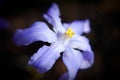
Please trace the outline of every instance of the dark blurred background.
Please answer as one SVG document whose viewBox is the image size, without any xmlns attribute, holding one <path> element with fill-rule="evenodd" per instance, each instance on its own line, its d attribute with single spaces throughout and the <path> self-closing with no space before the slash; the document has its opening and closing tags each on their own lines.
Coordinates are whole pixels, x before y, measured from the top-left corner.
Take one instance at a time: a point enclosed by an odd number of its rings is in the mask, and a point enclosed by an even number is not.
<svg viewBox="0 0 120 80">
<path fill-rule="evenodd" d="M 15 45 L 12 41 L 13 36 L 16 29 L 21 28 L 26 28 L 36 21 L 45 21 L 45 19 L 43 19 L 43 15 L 54 1 L 57 3 L 60 9 L 61 14 L 62 22 L 71 22 L 77 19 L 78 20 L 90 19 L 91 32 L 88 34 L 84 34 L 90 39 L 90 43 L 94 52 L 95 56 L 95 61 L 92 67 L 88 69 L 84 70 L 80 70 L 77 75 L 76 80 L 105 80 L 112 79 L 114 80 L 119 78 L 120 64 L 120 51 L 119 53 L 120 47 L 120 35 L 120 28 L 119 30 L 120 24 L 119 20 L 120 18 L 120 1 L 118 0 L 15 0 L 17 1 L 9 0 L 0 0 L 0 65 L 0 79 L 3 80 L 9 79 L 10 80 L 57 80 L 58 78 L 66 69 L 61 60 L 61 58 L 59 59 L 51 70 L 44 74 L 41 74 L 36 71 L 36 69 L 32 68 L 33 67 L 27 65 L 27 63 L 31 55 L 37 51 L 43 44 L 48 44 L 46 43 L 40 42 L 36 42 L 28 46 L 23 46 L 19 47 Z"/>
</svg>

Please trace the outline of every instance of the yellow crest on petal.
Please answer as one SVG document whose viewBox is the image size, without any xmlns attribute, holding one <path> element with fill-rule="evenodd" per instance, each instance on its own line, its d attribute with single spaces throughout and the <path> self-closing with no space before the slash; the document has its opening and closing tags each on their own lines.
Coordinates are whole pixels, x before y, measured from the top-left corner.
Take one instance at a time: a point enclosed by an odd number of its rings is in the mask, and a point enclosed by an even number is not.
<svg viewBox="0 0 120 80">
<path fill-rule="evenodd" d="M 68 38 L 72 38 L 72 37 L 75 33 L 75 31 L 74 33 L 71 27 L 69 27 L 65 33 L 66 34 Z"/>
</svg>

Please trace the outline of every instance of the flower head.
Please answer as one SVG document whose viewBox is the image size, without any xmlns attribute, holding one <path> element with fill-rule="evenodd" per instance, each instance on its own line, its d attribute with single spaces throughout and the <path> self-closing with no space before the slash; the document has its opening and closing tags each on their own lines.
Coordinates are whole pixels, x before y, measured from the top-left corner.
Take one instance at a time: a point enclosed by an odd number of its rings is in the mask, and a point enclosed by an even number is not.
<svg viewBox="0 0 120 80">
<path fill-rule="evenodd" d="M 35 53 L 33 55 L 30 59 L 28 63 L 37 68 L 39 72 L 45 72 L 51 69 L 54 64 L 59 57 L 60 57 L 60 53 L 63 52 L 62 58 L 63 62 L 66 66 L 68 70 L 69 71 L 62 75 L 60 79 L 63 80 L 74 80 L 75 77 L 79 69 L 84 69 L 89 67 L 93 64 L 94 60 L 94 56 L 93 51 L 92 51 L 90 46 L 89 41 L 86 37 L 82 36 L 82 33 L 89 33 L 90 31 L 89 20 L 85 20 L 81 21 L 77 20 L 72 22 L 73 23 L 61 23 L 60 14 L 59 8 L 58 8 L 57 4 L 53 3 L 51 7 L 48 10 L 43 16 L 53 27 L 53 30 L 55 31 L 50 30 L 48 26 L 43 22 L 39 21 L 32 24 L 31 27 L 23 30 L 19 29 L 17 30 L 14 36 L 14 41 L 17 45 L 21 46 L 22 45 L 28 45 L 36 41 L 42 41 L 51 43 L 51 45 L 49 46 L 44 45 L 43 47 L 39 48 L 39 50 Z M 82 49 L 82 53 L 81 51 Z"/>
</svg>

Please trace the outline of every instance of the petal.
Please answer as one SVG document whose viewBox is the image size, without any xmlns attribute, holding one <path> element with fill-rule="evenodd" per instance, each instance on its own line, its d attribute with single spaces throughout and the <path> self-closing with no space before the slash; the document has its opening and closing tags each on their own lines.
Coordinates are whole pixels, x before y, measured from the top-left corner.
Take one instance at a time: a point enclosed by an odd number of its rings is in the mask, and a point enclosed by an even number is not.
<svg viewBox="0 0 120 80">
<path fill-rule="evenodd" d="M 94 60 L 94 55 L 92 50 L 91 49 L 88 39 L 86 37 L 82 36 L 75 35 L 71 40 L 70 42 L 70 46 L 73 48 L 75 48 L 83 51 L 82 55 L 83 53 L 82 57 L 83 56 L 82 62 L 80 66 L 81 69 L 85 69 L 89 67 L 93 64 Z"/>
<path fill-rule="evenodd" d="M 80 50 L 91 51 L 91 47 L 90 46 L 89 41 L 86 37 L 77 35 L 78 34 L 75 34 L 70 41 L 70 45 L 72 48 L 76 48 Z"/>
<path fill-rule="evenodd" d="M 44 46 L 37 51 L 38 52 L 34 54 L 30 59 L 28 63 L 32 65 L 33 66 L 38 69 L 38 71 L 42 73 L 43 72 L 45 72 L 52 68 L 52 67 L 57 59 L 60 57 L 60 51 L 61 53 L 64 49 L 64 46 L 59 42 L 58 41 L 52 44 L 51 45 L 50 47 L 46 46 Z"/>
<path fill-rule="evenodd" d="M 90 26 L 90 22 L 87 18 L 87 20 L 85 20 L 84 27 L 84 31 L 85 33 L 89 33 L 91 31 Z"/>
<path fill-rule="evenodd" d="M 88 68 L 92 66 L 94 62 L 94 56 L 93 52 L 86 51 L 83 51 L 82 55 L 83 53 L 82 57 L 83 57 L 80 67 L 80 69 L 84 69 Z"/>
<path fill-rule="evenodd" d="M 57 4 L 53 3 L 51 7 L 49 9 L 46 14 L 43 15 L 44 18 L 51 24 L 52 24 L 54 30 L 57 34 L 57 32 L 64 33 L 65 31 L 64 27 L 62 25 L 61 20 L 59 16 L 60 16 L 60 12 L 58 7 Z"/>
<path fill-rule="evenodd" d="M 42 40 L 40 41 L 42 41 L 51 43 L 56 41 L 57 39 L 56 34 L 51 30 L 50 30 L 46 24 L 42 22 L 35 22 L 31 27 L 23 30 L 19 29 L 16 31 L 13 39 L 16 44 L 20 46 L 21 45 L 28 45 L 36 41 Z"/>
<path fill-rule="evenodd" d="M 80 66 L 81 62 L 82 55 L 81 55 L 79 51 L 75 50 L 70 47 L 67 47 L 64 52 L 63 55 L 62 60 L 63 58 L 63 61 L 66 66 L 68 70 L 68 75 L 69 79 L 66 80 L 74 80 L 74 78 L 75 78 Z M 63 77 L 63 76 L 62 75 L 62 77 Z"/>
<path fill-rule="evenodd" d="M 70 26 L 74 32 L 81 35 L 84 31 L 86 33 L 90 32 L 90 29 L 89 20 L 84 20 L 80 21 L 76 20 L 76 21 L 71 22 L 73 23 L 64 23 L 63 25 L 67 30 Z"/>
</svg>

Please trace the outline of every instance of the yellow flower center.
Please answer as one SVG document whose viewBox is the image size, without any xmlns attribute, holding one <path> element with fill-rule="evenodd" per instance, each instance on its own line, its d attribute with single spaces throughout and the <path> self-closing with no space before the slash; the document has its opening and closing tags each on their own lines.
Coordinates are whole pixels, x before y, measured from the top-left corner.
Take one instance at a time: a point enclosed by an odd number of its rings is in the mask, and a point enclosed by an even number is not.
<svg viewBox="0 0 120 80">
<path fill-rule="evenodd" d="M 65 36 L 66 34 L 68 38 L 72 38 L 72 37 L 75 33 L 75 31 L 74 33 L 71 27 L 69 27 L 65 33 Z"/>
</svg>

